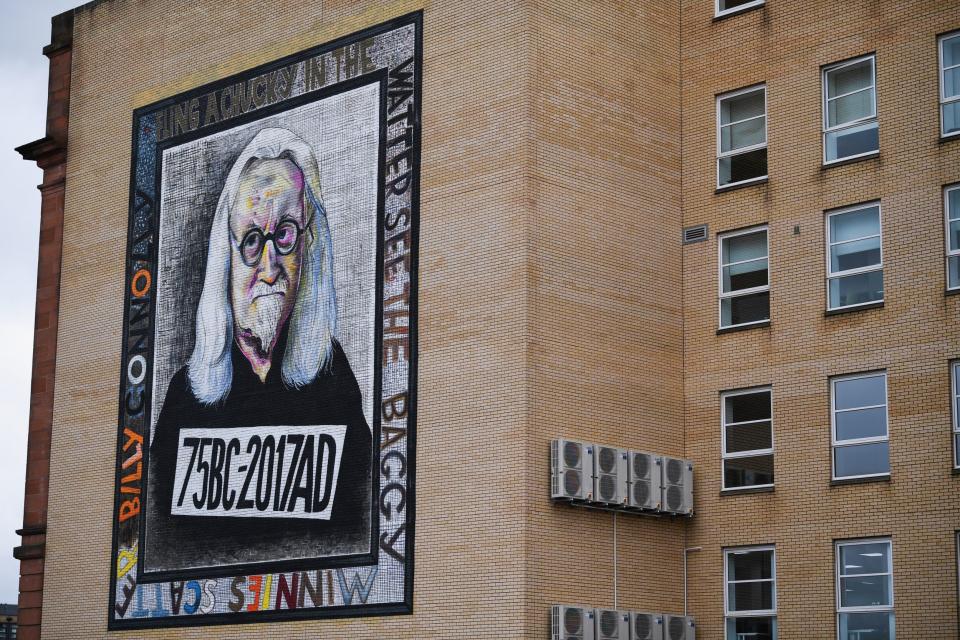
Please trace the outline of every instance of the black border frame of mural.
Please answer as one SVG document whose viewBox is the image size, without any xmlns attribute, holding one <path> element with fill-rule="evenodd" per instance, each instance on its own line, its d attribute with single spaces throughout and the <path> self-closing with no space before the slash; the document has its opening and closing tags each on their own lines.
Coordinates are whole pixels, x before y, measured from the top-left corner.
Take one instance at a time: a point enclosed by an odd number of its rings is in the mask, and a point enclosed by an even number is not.
<svg viewBox="0 0 960 640">
<path fill-rule="evenodd" d="M 107 630 L 229 625 L 313 619 L 413 614 L 416 487 L 416 434 L 418 363 L 420 172 L 421 152 L 423 45 L 423 11 L 419 10 L 384 22 L 175 95 L 134 110 L 132 114 L 131 158 L 127 239 L 122 295 L 124 302 L 121 356 L 127 356 L 130 301 L 127 294 L 132 282 L 132 227 L 136 212 L 138 140 L 139 118 L 144 114 L 180 101 L 224 88 L 237 81 L 283 67 L 410 24 L 414 25 L 413 124 L 412 152 L 409 161 L 411 169 L 411 195 L 409 299 L 408 370 L 406 432 L 406 520 L 404 524 L 404 593 L 402 601 L 386 604 L 366 604 L 243 612 L 121 619 L 115 617 L 117 579 L 116 565 L 121 525 L 116 519 L 121 501 L 120 485 L 121 471 L 115 467 L 113 482 L 114 504 L 110 517 L 112 536 Z M 296 100 L 306 97 L 302 104 L 317 100 L 326 91 L 326 87 L 261 108 L 230 120 L 228 126 L 212 125 L 197 136 L 194 132 L 169 138 L 179 144 L 191 137 L 198 138 L 290 109 Z M 118 395 L 119 415 L 114 464 L 119 464 L 123 450 L 126 358 L 121 357 Z M 376 72 L 331 85 L 341 91 L 344 84 L 364 80 L 355 86 L 370 83 L 370 76 L 388 72 L 385 67 Z M 151 299 L 148 353 L 152 353 L 155 327 L 153 323 L 156 299 Z M 385 234 L 382 227 L 378 231 L 379 283 L 383 276 L 382 254 Z M 155 263 L 159 240 L 157 236 L 151 248 L 151 262 Z M 378 186 L 378 203 L 385 197 L 383 175 Z M 239 565 L 230 565 L 230 575 L 243 575 Z M 374 562 L 379 556 L 379 541 L 374 540 Z M 380 442 L 372 441 L 374 451 L 380 453 Z M 297 568 L 306 569 L 304 561 L 295 561 Z M 381 155 L 378 175 L 384 168 L 384 159 Z M 152 384 L 152 366 L 145 384 Z M 373 512 L 378 513 L 378 503 L 374 499 Z M 159 170 L 155 165 L 155 179 L 159 180 Z M 149 583 L 164 582 L 164 579 L 152 579 Z M 145 473 L 140 486 L 147 486 Z M 377 336 L 382 335 L 382 326 L 377 328 Z M 381 294 L 377 308 L 383 308 Z M 159 218 L 158 209 L 150 217 Z M 147 433 L 143 443 L 149 447 Z M 161 196 L 157 187 L 155 201 Z M 387 94 L 381 91 L 381 102 Z"/>
</svg>

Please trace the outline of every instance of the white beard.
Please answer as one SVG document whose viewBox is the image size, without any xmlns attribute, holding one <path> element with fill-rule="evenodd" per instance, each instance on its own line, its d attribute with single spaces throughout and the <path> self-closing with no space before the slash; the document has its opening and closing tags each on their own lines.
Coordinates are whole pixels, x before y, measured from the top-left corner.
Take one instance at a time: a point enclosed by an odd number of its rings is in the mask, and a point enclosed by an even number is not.
<svg viewBox="0 0 960 640">
<path fill-rule="evenodd" d="M 283 298 L 275 294 L 257 299 L 253 325 L 248 329 L 260 344 L 259 350 L 264 356 L 271 352 L 280 327 L 279 326 L 282 312 Z"/>
<path fill-rule="evenodd" d="M 264 356 L 270 355 L 279 331 L 284 300 L 284 296 L 276 295 L 266 295 L 277 292 L 286 294 L 287 286 L 285 278 L 281 278 L 271 286 L 259 281 L 250 294 L 256 297 L 251 309 L 252 315 L 250 326 L 246 328 L 259 343 L 258 351 Z"/>
</svg>

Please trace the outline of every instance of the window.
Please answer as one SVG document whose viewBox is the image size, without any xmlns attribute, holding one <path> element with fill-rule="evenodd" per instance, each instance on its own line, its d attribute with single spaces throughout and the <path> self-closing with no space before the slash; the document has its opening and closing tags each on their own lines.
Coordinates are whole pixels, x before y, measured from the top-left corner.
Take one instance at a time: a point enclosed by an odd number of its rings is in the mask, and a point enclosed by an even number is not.
<svg viewBox="0 0 960 640">
<path fill-rule="evenodd" d="M 883 274 L 882 265 L 880 207 L 879 202 L 836 211 L 827 215 L 827 240 L 828 308 L 832 310 L 883 301 Z"/>
<path fill-rule="evenodd" d="M 757 86 L 718 96 L 717 102 L 718 188 L 748 183 L 766 178 L 767 174 L 766 107 L 765 86 Z"/>
<path fill-rule="evenodd" d="M 879 150 L 875 78 L 875 57 L 871 55 L 864 57 L 828 66 L 823 71 L 824 117 L 824 162 L 828 163 L 870 155 Z"/>
<path fill-rule="evenodd" d="M 769 292 L 767 227 L 736 232 L 720 236 L 720 285 L 719 289 L 720 309 L 720 328 L 727 328 L 769 321 Z"/>
<path fill-rule="evenodd" d="M 892 558 L 891 541 L 886 539 L 836 542 L 836 575 L 838 640 L 893 640 L 895 636 L 894 627 Z"/>
<path fill-rule="evenodd" d="M 953 436 L 954 442 L 954 468 L 960 468 L 960 361 L 951 363 L 952 393 Z"/>
<path fill-rule="evenodd" d="M 772 419 L 772 393 L 770 387 L 732 392 L 722 394 L 723 489 L 733 489 L 774 486 Z"/>
<path fill-rule="evenodd" d="M 889 455 L 886 374 L 881 372 L 835 378 L 831 380 L 833 463 L 833 475 L 834 479 L 867 477 L 889 475 Z"/>
<path fill-rule="evenodd" d="M 941 136 L 948 136 L 960 135 L 960 31 L 942 36 L 939 40 L 940 90 L 941 114 Z"/>
<path fill-rule="evenodd" d="M 751 8 L 763 5 L 765 0 L 716 0 L 715 15 L 718 17 L 735 13 Z"/>
<path fill-rule="evenodd" d="M 726 640 L 775 640 L 777 636 L 776 621 L 776 579 L 774 546 L 730 549 L 724 550 L 725 568 L 725 596 Z"/>
<path fill-rule="evenodd" d="M 944 188 L 944 202 L 946 221 L 947 265 L 947 286 L 948 290 L 960 289 L 960 184 Z"/>
</svg>

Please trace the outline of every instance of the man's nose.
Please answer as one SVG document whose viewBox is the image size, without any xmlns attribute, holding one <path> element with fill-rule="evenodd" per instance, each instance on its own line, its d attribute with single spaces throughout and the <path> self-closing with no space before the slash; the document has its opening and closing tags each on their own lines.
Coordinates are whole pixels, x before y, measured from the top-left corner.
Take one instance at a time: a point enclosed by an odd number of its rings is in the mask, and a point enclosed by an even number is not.
<svg viewBox="0 0 960 640">
<path fill-rule="evenodd" d="M 276 250 L 275 244 L 272 239 L 266 241 L 260 257 L 260 262 L 258 266 L 259 274 L 259 279 L 271 285 L 276 281 L 282 271 L 279 262 L 279 256 Z"/>
</svg>

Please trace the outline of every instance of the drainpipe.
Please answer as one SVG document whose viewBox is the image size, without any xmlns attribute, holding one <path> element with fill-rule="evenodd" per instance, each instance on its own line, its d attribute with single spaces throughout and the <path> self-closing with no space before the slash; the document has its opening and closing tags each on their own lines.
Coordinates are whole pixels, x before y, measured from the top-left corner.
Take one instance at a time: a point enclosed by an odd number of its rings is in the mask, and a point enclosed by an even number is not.
<svg viewBox="0 0 960 640">
<path fill-rule="evenodd" d="M 688 574 L 688 569 L 687 554 L 691 552 L 697 552 L 702 550 L 702 547 L 698 546 L 696 547 L 684 548 L 683 559 L 683 595 L 684 601 L 683 614 L 686 618 L 688 614 L 687 578 Z"/>
<path fill-rule="evenodd" d="M 617 533 L 617 513 L 615 510 L 613 513 L 613 565 L 614 609 L 618 609 L 618 566 Z"/>
</svg>

